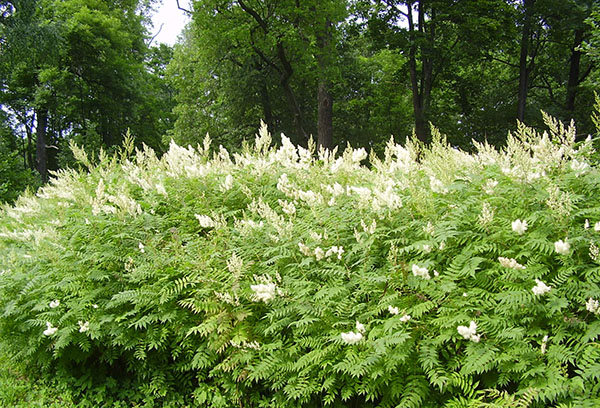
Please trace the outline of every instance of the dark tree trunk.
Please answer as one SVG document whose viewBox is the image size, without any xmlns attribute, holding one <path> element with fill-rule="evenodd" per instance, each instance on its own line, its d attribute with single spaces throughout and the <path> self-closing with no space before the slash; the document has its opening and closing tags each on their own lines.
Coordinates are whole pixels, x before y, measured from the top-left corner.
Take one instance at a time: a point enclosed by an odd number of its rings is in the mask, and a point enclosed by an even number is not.
<svg viewBox="0 0 600 408">
<path fill-rule="evenodd" d="M 322 147 L 330 150 L 333 146 L 333 102 L 332 97 L 329 91 L 329 85 L 326 80 L 320 80 L 318 87 L 318 148 Z"/>
<path fill-rule="evenodd" d="M 33 170 L 35 169 L 34 160 L 32 154 L 32 138 L 33 140 L 32 130 L 29 125 L 25 125 L 27 136 L 27 145 L 25 154 L 26 154 L 27 161 L 27 165 L 29 169 Z"/>
<path fill-rule="evenodd" d="M 571 52 L 570 67 L 567 88 L 566 108 L 568 112 L 573 112 L 575 107 L 575 102 L 577 87 L 579 81 L 580 69 L 581 51 L 577 48 L 583 43 L 583 29 L 577 29 L 575 32 L 573 46 Z"/>
<path fill-rule="evenodd" d="M 526 101 L 528 90 L 529 75 L 530 67 L 528 66 L 529 60 L 529 43 L 531 35 L 532 11 L 535 0 L 523 0 L 524 8 L 524 16 L 520 51 L 519 74 L 518 104 L 517 113 L 517 119 L 523 122 L 525 115 Z"/>
<path fill-rule="evenodd" d="M 46 108 L 39 108 L 36 112 L 36 118 L 37 122 L 36 129 L 36 168 L 40 175 L 43 182 L 46 182 L 48 178 L 47 171 L 47 152 L 46 147 L 48 116 L 48 112 Z"/>
<path fill-rule="evenodd" d="M 301 140 L 307 140 L 308 136 L 303 127 L 303 115 L 294 93 L 289 82 L 293 73 L 293 69 L 285 53 L 284 46 L 278 42 L 277 47 L 279 60 L 282 63 L 283 69 L 280 82 L 284 90 L 290 109 L 292 112 L 297 135 Z"/>
<path fill-rule="evenodd" d="M 282 66 L 282 69 L 269 60 L 258 48 L 254 47 L 255 52 L 268 64 L 281 74 L 280 82 L 292 113 L 294 124 L 296 128 L 297 136 L 303 140 L 307 140 L 307 135 L 303 126 L 303 115 L 294 93 L 290 85 L 290 79 L 293 73 L 293 69 L 288 59 L 282 42 L 277 42 L 276 46 L 277 50 L 277 56 Z M 256 21 L 264 34 L 269 34 L 269 29 L 267 23 L 257 12 L 242 0 L 238 0 L 240 7 Z"/>
<path fill-rule="evenodd" d="M 263 117 L 268 129 L 272 132 L 274 131 L 274 126 L 272 110 L 271 103 L 268 91 L 266 84 L 263 81 L 260 86 L 261 103 L 263 110 Z"/>
<path fill-rule="evenodd" d="M 328 73 L 331 59 L 331 22 L 327 20 L 324 25 L 322 34 L 317 38 L 319 51 L 317 57 L 319 69 L 319 77 L 317 93 L 318 103 L 317 143 L 319 148 L 322 147 L 328 149 L 333 148 L 333 99 L 330 90 L 331 86 Z"/>
<path fill-rule="evenodd" d="M 412 5 L 415 4 L 411 1 L 407 3 L 408 8 L 406 16 L 408 20 L 409 28 L 409 36 L 411 44 L 409 51 L 409 61 L 408 61 L 411 84 L 413 108 L 415 123 L 415 133 L 418 139 L 425 143 L 429 141 L 429 129 L 427 125 L 427 111 L 433 80 L 433 62 L 431 55 L 433 51 L 435 31 L 433 31 L 433 22 L 428 38 L 428 48 L 421 47 L 421 70 L 419 74 L 417 67 L 417 48 L 418 48 L 416 35 L 417 29 L 420 35 L 425 34 L 425 12 L 422 0 L 418 2 L 418 28 L 415 27 L 412 14 Z"/>
</svg>

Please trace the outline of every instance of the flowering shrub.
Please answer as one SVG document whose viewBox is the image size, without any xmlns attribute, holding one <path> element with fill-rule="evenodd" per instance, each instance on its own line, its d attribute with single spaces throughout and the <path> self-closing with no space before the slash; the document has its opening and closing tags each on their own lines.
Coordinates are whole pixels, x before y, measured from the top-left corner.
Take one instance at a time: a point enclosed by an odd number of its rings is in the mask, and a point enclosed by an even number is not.
<svg viewBox="0 0 600 408">
<path fill-rule="evenodd" d="M 475 144 L 478 153 L 468 154 L 448 146 L 439 135 L 427 150 L 411 140 L 404 146 L 389 142 L 383 159 L 372 157 L 367 168 L 365 151 L 348 148 L 341 154 L 293 146 L 287 139 L 276 149 L 263 126 L 253 147 L 232 155 L 222 148 L 211 154 L 208 140 L 196 149 L 173 145 L 160 160 L 152 151 L 125 147 L 119 158 L 101 157 L 95 166 L 77 146 L 73 152 L 89 171 L 61 170 L 49 185 L 3 209 L 0 219 L 0 343 L 15 358 L 88 395 L 92 389 L 109 399 L 173 406 L 250 407 L 333 407 L 598 406 L 600 402 L 600 308 L 600 174 L 593 158 L 592 139 L 575 145 L 575 130 L 547 118 L 548 134 L 521 126 L 501 152 L 485 144 Z"/>
</svg>

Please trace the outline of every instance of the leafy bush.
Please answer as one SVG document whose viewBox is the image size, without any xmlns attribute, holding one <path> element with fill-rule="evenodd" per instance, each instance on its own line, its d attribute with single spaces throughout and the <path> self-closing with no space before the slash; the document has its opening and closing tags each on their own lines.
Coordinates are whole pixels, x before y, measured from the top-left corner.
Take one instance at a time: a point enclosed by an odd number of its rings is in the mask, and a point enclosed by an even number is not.
<svg viewBox="0 0 600 408">
<path fill-rule="evenodd" d="M 47 373 L 84 405 L 140 403 L 147 405 L 233 407 L 371 407 L 598 406 L 600 402 L 600 305 L 600 175 L 593 157 L 592 139 L 575 145 L 575 130 L 547 118 L 549 133 L 540 134 L 522 125 L 501 151 L 480 143 L 474 155 L 449 147 L 438 133 L 430 149 L 410 140 L 405 146 L 388 143 L 384 159 L 371 158 L 369 167 L 361 165 L 367 152 L 348 148 L 341 154 L 292 146 L 284 137 L 282 147 L 274 149 L 264 126 L 252 147 L 232 156 L 222 148 L 210 156 L 208 140 L 196 149 L 172 146 L 160 160 L 149 149 L 134 152 L 129 144 L 117 158 L 101 157 L 94 166 L 78 147 L 73 152 L 89 172 L 60 171 L 50 185 L 4 209 L 1 216 L 0 341 L 14 359 L 28 363 L 30 372 Z"/>
</svg>

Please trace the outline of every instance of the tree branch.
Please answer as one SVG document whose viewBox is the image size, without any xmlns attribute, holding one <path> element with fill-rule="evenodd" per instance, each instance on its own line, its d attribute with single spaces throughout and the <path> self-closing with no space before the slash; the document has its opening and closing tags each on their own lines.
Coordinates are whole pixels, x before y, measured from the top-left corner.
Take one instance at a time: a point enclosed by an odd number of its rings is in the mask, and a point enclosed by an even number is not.
<svg viewBox="0 0 600 408">
<path fill-rule="evenodd" d="M 179 0 L 176 0 L 177 8 L 182 11 L 183 11 L 189 15 L 193 14 L 191 13 L 193 12 L 188 9 L 181 7 L 179 3 Z"/>
</svg>

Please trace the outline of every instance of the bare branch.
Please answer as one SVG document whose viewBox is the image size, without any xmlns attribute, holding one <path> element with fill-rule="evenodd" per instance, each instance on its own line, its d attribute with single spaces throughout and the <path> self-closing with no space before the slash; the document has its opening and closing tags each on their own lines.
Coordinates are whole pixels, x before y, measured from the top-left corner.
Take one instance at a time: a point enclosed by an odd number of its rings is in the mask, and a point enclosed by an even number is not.
<svg viewBox="0 0 600 408">
<path fill-rule="evenodd" d="M 156 34 L 152 37 L 151 38 L 148 44 L 148 45 L 152 44 L 152 43 L 155 39 L 160 33 L 164 25 L 164 23 L 161 23 L 161 27 L 160 25 L 159 29 Z"/>
<path fill-rule="evenodd" d="M 193 12 L 188 9 L 184 8 L 180 6 L 179 0 L 176 0 L 177 8 L 182 11 L 183 11 L 189 15 L 193 14 L 191 13 Z"/>
</svg>

